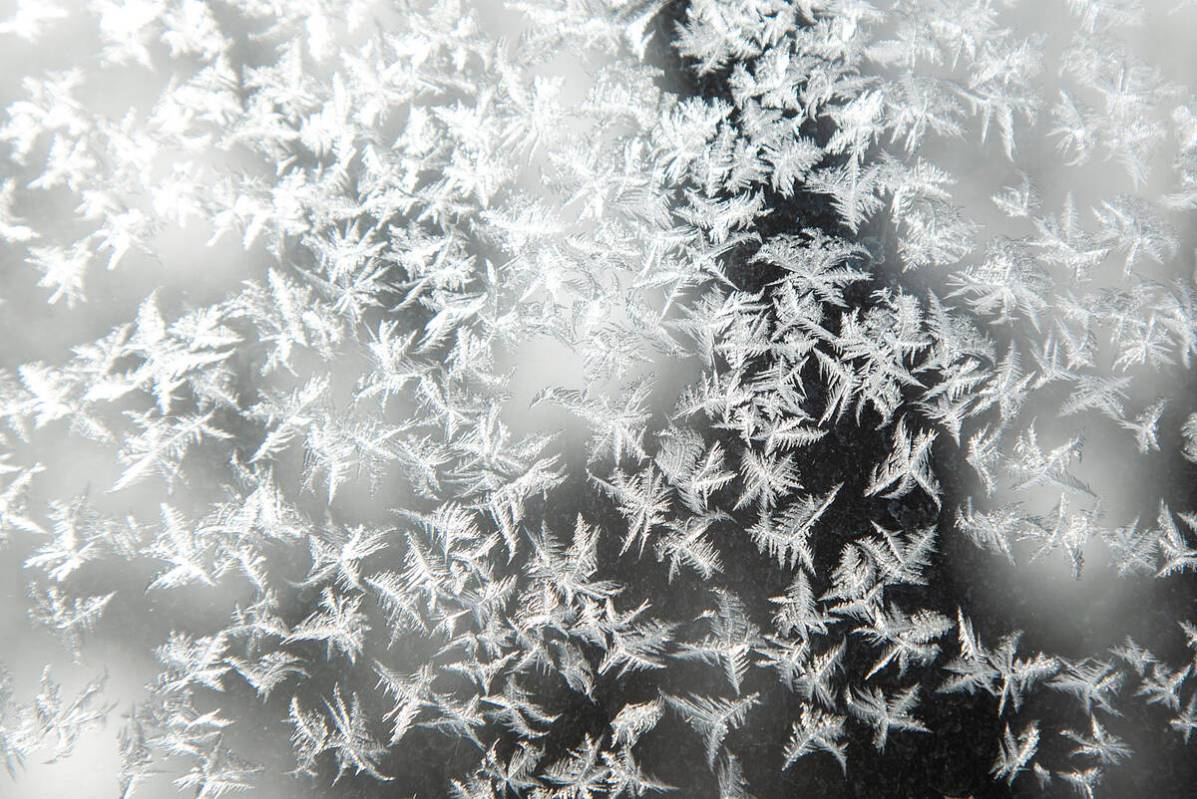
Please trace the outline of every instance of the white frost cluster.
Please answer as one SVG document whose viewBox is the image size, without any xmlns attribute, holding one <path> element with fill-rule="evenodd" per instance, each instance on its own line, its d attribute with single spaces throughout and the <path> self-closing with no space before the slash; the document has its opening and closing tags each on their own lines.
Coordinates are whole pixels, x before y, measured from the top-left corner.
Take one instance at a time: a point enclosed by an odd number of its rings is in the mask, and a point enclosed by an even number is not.
<svg viewBox="0 0 1197 799">
<path fill-rule="evenodd" d="M 860 774 L 954 744 L 934 734 L 945 719 L 988 731 L 975 792 L 1030 789 L 1092 797 L 1131 754 L 1143 718 L 1183 758 L 1197 728 L 1197 622 L 1178 617 L 1086 654 L 1047 652 L 1001 617 L 981 626 L 960 581 L 1058 563 L 1079 582 L 1094 570 L 1191 594 L 1197 566 L 1197 514 L 1184 493 L 1197 461 L 1197 411 L 1187 377 L 1197 349 L 1192 223 L 1197 204 L 1197 90 L 1135 48 L 1137 31 L 1193 23 L 1191 9 L 1146 8 L 1137 0 L 97 0 L 86 5 L 22 0 L 0 24 L 0 46 L 46 58 L 5 86 L 0 183 L 0 314 L 0 558 L 20 564 L 26 592 L 7 609 L 61 641 L 64 662 L 95 677 L 72 695 L 45 670 L 39 694 L 0 673 L 0 755 L 15 781 L 33 760 L 65 758 L 115 710 L 92 643 L 115 639 L 157 667 L 119 723 L 119 796 L 175 790 L 208 799 L 298 779 L 318 796 L 346 783 L 456 799 L 613 799 L 692 789 L 729 799 L 806 790 L 834 797 Z M 1144 497 L 1112 490 L 1081 456 L 1097 443 L 1152 479 Z M 257 760 L 249 743 L 262 723 L 289 753 L 286 763 Z M 948 790 L 893 782 L 894 797 Z"/>
</svg>

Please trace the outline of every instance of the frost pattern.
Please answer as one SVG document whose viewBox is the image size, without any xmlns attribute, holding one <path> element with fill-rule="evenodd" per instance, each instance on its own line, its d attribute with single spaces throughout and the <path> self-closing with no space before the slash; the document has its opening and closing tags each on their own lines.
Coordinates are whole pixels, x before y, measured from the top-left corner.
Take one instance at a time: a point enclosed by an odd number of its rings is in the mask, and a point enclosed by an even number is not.
<svg viewBox="0 0 1197 799">
<path fill-rule="evenodd" d="M 0 369 L 0 541 L 28 584 L 18 610 L 92 677 L 74 694 L 45 669 L 39 690 L 0 675 L 0 751 L 14 779 L 35 759 L 63 759 L 114 710 L 96 646 L 132 619 L 144 619 L 152 675 L 119 722 L 119 795 L 174 789 L 206 799 L 250 791 L 346 790 L 465 799 L 635 797 L 673 791 L 733 798 L 861 789 L 944 794 L 954 786 L 867 781 L 929 751 L 985 781 L 961 788 L 1101 794 L 1148 727 L 1182 760 L 1197 728 L 1197 621 L 1087 651 L 1052 652 L 1004 618 L 975 630 L 972 593 L 951 592 L 952 581 L 1007 566 L 1019 575 L 1055 562 L 1079 582 L 1097 568 L 1130 583 L 1191 592 L 1197 565 L 1197 515 L 1174 481 L 1160 480 L 1140 508 L 1110 500 L 1083 455 L 1097 441 L 1146 469 L 1192 480 L 1197 419 L 1184 378 L 1197 351 L 1197 297 L 1186 252 L 1197 195 L 1197 96 L 1136 54 L 1127 36 L 1160 20 L 1136 1 L 1050 3 L 1063 31 L 1037 25 L 1019 0 L 643 0 L 91 2 L 85 12 L 21 0 L 0 33 L 13 47 L 49 44 L 78 21 L 86 44 L 58 65 L 22 76 L 0 128 L 9 156 L 0 185 L 6 330 L 23 335 Z M 979 204 L 951 153 L 963 152 L 1000 182 Z M 989 737 L 964 756 L 940 735 L 964 716 Z M 263 718 L 288 762 L 255 762 L 248 741 Z M 107 97 L 111 83 L 131 74 L 144 97 Z M 1047 153 L 1062 164 L 1049 182 L 1025 172 Z M 1087 174 L 1111 191 L 1080 189 Z"/>
</svg>

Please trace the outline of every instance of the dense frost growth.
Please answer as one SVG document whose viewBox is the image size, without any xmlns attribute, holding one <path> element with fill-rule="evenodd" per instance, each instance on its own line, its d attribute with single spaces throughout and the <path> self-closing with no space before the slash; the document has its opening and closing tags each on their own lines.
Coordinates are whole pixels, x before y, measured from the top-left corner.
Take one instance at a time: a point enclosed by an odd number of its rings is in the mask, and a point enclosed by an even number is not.
<svg viewBox="0 0 1197 799">
<path fill-rule="evenodd" d="M 743 799 L 801 795 L 922 797 L 1183 795 L 1197 776 L 1197 500 L 1196 287 L 1197 95 L 1190 52 L 1197 8 L 1111 0 L 20 0 L 3 5 L 0 207 L 0 561 L 4 566 L 0 732 L 4 796 L 320 796 L 587 799 L 665 795 Z"/>
</svg>

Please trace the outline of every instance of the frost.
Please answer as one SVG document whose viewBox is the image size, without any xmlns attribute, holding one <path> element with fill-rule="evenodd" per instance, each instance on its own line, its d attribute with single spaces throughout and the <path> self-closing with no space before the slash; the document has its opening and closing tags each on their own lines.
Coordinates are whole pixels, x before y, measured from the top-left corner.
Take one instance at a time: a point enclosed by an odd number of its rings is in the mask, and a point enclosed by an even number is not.
<svg viewBox="0 0 1197 799">
<path fill-rule="evenodd" d="M 21 0 L 0 23 L 13 77 L 0 135 L 8 156 L 0 182 L 7 358 L 0 366 L 0 548 L 21 569 L 11 614 L 78 670 L 106 664 L 116 639 L 147 672 L 119 733 L 121 796 L 162 789 L 214 797 L 265 792 L 341 790 L 482 799 L 589 799 L 671 793 L 741 798 L 807 791 L 827 754 L 844 778 L 815 792 L 861 794 L 874 776 L 911 795 L 940 787 L 901 781 L 893 756 L 924 758 L 967 713 L 975 771 L 1000 790 L 1100 793 L 1162 734 L 1190 744 L 1197 721 L 1192 685 L 1192 622 L 1129 612 L 1139 644 L 1061 655 L 1013 618 L 1076 627 L 1063 609 L 980 597 L 996 580 L 1045 581 L 1072 601 L 1097 582 L 1106 598 L 1150 594 L 1172 609 L 1197 567 L 1197 517 L 1182 490 L 1197 459 L 1197 414 L 1184 390 L 1197 344 L 1197 302 L 1186 236 L 1197 201 L 1197 101 L 1143 45 L 1168 21 L 1140 2 L 1074 2 L 1041 12 L 1029 2 L 754 0 L 405 0 L 401 3 L 97 0 L 78 10 Z M 0 679 L 0 753 L 13 776 L 43 756 L 65 759 L 110 710 L 101 678 L 72 698 L 46 671 L 40 692 Z M 250 762 L 246 739 L 261 732 L 271 763 Z M 687 769 L 656 762 L 666 746 Z"/>
</svg>

